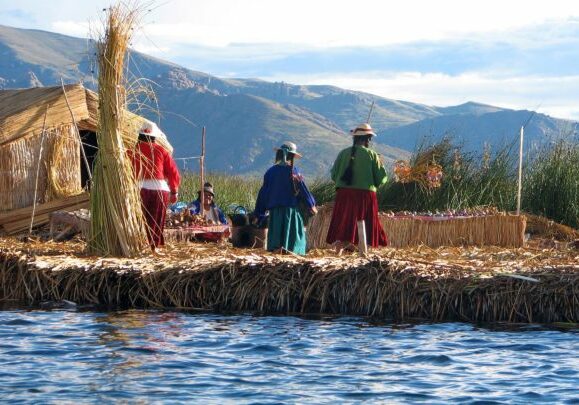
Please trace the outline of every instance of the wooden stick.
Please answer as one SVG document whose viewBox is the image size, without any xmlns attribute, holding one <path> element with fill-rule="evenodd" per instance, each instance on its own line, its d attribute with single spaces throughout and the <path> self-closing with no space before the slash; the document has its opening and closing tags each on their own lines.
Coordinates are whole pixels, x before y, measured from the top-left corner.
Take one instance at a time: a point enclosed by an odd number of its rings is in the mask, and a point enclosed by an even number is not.
<svg viewBox="0 0 579 405">
<path fill-rule="evenodd" d="M 371 115 L 372 114 L 375 102 L 373 99 L 370 109 L 366 122 L 367 123 L 369 124 L 370 123 Z"/>
<path fill-rule="evenodd" d="M 365 222 L 366 221 L 362 220 L 357 221 L 358 236 L 359 242 L 358 246 L 360 255 L 364 255 L 367 254 L 367 242 L 366 237 Z"/>
<path fill-rule="evenodd" d="M 201 149 L 200 164 L 200 180 L 201 184 L 200 193 L 200 212 L 201 216 L 204 216 L 204 186 L 205 182 L 204 177 L 204 168 L 205 148 L 206 127 L 203 125 L 202 131 Z"/>
<path fill-rule="evenodd" d="M 81 139 L 80 134 L 75 117 L 70 105 L 68 99 L 65 89 L 64 84 L 62 77 L 61 78 L 61 85 L 67 106 L 71 115 L 73 124 L 76 130 L 76 134 L 77 134 L 84 163 L 86 167 L 89 178 L 89 180 L 92 180 L 92 175 L 90 166 L 87 159 L 85 150 L 84 150 L 82 138 Z"/>
<path fill-rule="evenodd" d="M 519 156 L 518 179 L 517 205 L 516 215 L 520 215 L 521 202 L 522 180 L 522 172 L 523 152 L 524 130 L 524 126 L 521 126 L 520 133 L 520 141 Z"/>
<path fill-rule="evenodd" d="M 45 128 L 47 115 L 49 108 L 48 104 L 47 104 L 43 121 L 43 125 L 41 133 L 41 141 L 39 149 L 38 157 L 38 161 L 36 174 L 34 194 L 33 201 L 33 205 L 30 223 L 29 230 L 29 235 L 31 234 L 34 222 L 34 218 L 35 214 L 37 201 L 38 181 L 39 176 L 40 164 L 42 158 L 42 154 L 44 141 L 46 135 Z"/>
</svg>

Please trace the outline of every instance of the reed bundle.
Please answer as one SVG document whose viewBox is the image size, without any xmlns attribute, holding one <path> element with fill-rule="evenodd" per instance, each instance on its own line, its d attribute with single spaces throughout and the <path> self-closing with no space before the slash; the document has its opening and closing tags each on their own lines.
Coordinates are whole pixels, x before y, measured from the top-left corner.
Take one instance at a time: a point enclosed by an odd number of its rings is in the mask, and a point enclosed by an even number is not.
<svg viewBox="0 0 579 405">
<path fill-rule="evenodd" d="M 36 188 L 37 199 L 36 203 L 41 203 L 81 193 L 80 163 L 79 142 L 73 131 L 74 127 L 70 125 L 61 125 L 46 130 L 42 133 L 20 138 L 10 142 L 0 147 L 0 212 L 31 206 L 33 202 Z M 44 147 L 41 149 L 40 137 L 44 137 Z M 38 177 L 37 181 L 37 169 L 39 165 Z"/>
<path fill-rule="evenodd" d="M 478 246 L 484 246 L 491 245 L 507 247 L 523 247 L 526 222 L 525 216 L 518 216 L 501 214 L 481 216 L 448 218 L 443 220 L 406 217 L 395 217 L 380 213 L 378 217 L 389 239 L 389 246 L 398 248 L 403 247 L 425 245 L 430 247 L 471 245 Z M 333 203 L 329 203 L 320 208 L 317 215 L 312 219 L 308 229 L 308 245 L 310 249 L 323 248 L 327 247 L 326 238 L 332 215 Z"/>
<path fill-rule="evenodd" d="M 544 217 L 530 214 L 526 214 L 528 220 L 527 225 L 527 231 L 532 234 L 540 235 L 545 238 L 549 238 L 566 241 L 571 241 L 579 239 L 579 231 L 563 224 L 557 223 Z"/>
<path fill-rule="evenodd" d="M 125 123 L 126 97 L 124 75 L 125 58 L 133 29 L 139 19 L 139 12 L 120 3 L 107 9 L 104 33 L 98 44 L 99 73 L 98 77 L 99 91 L 99 124 L 97 135 L 99 150 L 94 165 L 93 183 L 91 193 L 91 236 L 89 242 L 89 250 L 100 255 L 118 255 L 133 257 L 142 252 L 147 244 L 146 231 L 139 191 L 134 176 L 131 163 L 127 156 L 125 147 L 122 141 L 122 133 Z"/>
<path fill-rule="evenodd" d="M 166 256 L 133 259 L 85 257 L 71 244 L 46 244 L 40 248 L 28 245 L 28 252 L 36 250 L 36 255 L 23 254 L 22 244 L 0 240 L 0 300 L 23 300 L 32 303 L 48 300 L 69 300 L 79 304 L 109 305 L 115 307 L 173 308 L 291 314 L 301 313 L 348 314 L 400 320 L 419 319 L 500 322 L 579 322 L 579 267 L 572 251 L 533 251 L 517 249 L 430 249 L 388 250 L 368 258 L 324 256 L 307 259 L 236 250 L 221 246 L 215 247 L 185 245 L 166 252 Z"/>
<path fill-rule="evenodd" d="M 47 158 L 45 162 L 47 175 L 47 181 L 45 201 L 64 198 L 71 196 L 80 194 L 82 192 L 80 172 L 80 140 L 73 125 L 66 125 L 56 128 L 57 132 L 50 143 L 47 153 Z"/>
</svg>

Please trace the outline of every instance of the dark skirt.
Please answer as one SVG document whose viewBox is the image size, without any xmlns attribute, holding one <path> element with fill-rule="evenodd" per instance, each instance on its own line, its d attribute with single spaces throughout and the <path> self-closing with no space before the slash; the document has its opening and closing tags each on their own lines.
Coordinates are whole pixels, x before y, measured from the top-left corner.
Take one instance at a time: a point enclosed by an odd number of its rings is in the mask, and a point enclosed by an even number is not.
<svg viewBox="0 0 579 405">
<path fill-rule="evenodd" d="M 277 207 L 269 210 L 269 221 L 267 239 L 267 250 L 271 251 L 275 251 L 283 248 L 296 254 L 305 255 L 306 251 L 306 234 L 304 228 L 304 224 L 302 216 L 297 208 L 287 207 Z"/>
<path fill-rule="evenodd" d="M 378 214 L 378 205 L 375 191 L 345 188 L 338 188 L 334 207 L 326 241 L 329 244 L 339 241 L 357 244 L 358 240 L 357 221 L 361 220 L 365 221 L 367 244 L 372 247 L 387 246 L 387 237 L 379 221 Z"/>
<path fill-rule="evenodd" d="M 169 192 L 157 190 L 141 189 L 140 193 L 141 195 L 143 211 L 147 225 L 147 234 L 150 246 L 153 248 L 164 245 L 164 238 L 163 233 L 166 213 L 169 197 Z"/>
</svg>

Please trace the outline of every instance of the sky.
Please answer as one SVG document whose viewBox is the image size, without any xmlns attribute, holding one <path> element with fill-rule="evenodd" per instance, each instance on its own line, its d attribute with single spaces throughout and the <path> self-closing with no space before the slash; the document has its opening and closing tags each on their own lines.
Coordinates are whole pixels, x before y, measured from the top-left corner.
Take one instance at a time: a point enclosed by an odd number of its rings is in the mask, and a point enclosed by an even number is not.
<svg viewBox="0 0 579 405">
<path fill-rule="evenodd" d="M 509 108 L 534 110 L 557 117 L 579 120 L 579 1 L 560 0 L 538 1 L 487 0 L 483 1 L 449 0 L 404 0 L 396 2 L 385 0 L 294 0 L 290 1 L 268 0 L 141 0 L 144 12 L 132 46 L 148 54 L 200 71 L 220 77 L 258 78 L 295 84 L 327 84 L 370 93 L 388 98 L 439 106 L 455 105 L 473 101 Z M 62 0 L 0 0 L 0 24 L 23 28 L 39 29 L 86 38 L 99 25 L 103 10 L 112 1 Z"/>
</svg>

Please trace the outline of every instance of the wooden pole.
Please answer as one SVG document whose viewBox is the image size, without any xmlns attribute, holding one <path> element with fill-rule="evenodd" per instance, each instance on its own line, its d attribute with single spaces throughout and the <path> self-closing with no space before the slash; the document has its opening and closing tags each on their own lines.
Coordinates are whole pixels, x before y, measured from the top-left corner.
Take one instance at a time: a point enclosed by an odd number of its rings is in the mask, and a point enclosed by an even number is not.
<svg viewBox="0 0 579 405">
<path fill-rule="evenodd" d="M 365 228 L 365 224 L 364 220 L 359 220 L 357 221 L 357 225 L 359 244 L 359 254 L 362 255 L 366 254 L 368 249 L 367 248 L 366 232 Z"/>
<path fill-rule="evenodd" d="M 374 100 L 373 100 L 370 108 L 368 116 L 366 122 L 368 125 L 370 122 L 370 121 L 373 110 L 375 102 Z"/>
<path fill-rule="evenodd" d="M 89 164 L 87 159 L 86 154 L 83 143 L 74 114 L 68 100 L 64 84 L 62 77 L 61 78 L 61 85 L 67 106 L 71 115 L 72 119 L 80 145 L 81 156 L 82 156 L 90 181 L 92 181 L 92 177 L 91 168 Z"/>
<path fill-rule="evenodd" d="M 520 133 L 520 141 L 519 156 L 518 179 L 517 205 L 516 215 L 520 215 L 521 202 L 522 182 L 522 174 L 523 152 L 524 132 L 524 128 L 525 127 L 521 126 Z"/>
<path fill-rule="evenodd" d="M 37 202 L 38 182 L 41 163 L 42 157 L 43 146 L 46 135 L 45 128 L 46 130 L 46 122 L 47 114 L 49 109 L 49 105 L 47 103 L 43 121 L 43 125 L 41 133 L 41 141 L 38 156 L 37 169 L 36 174 L 34 194 L 33 201 L 33 206 L 31 215 L 31 219 L 29 229 L 29 235 L 31 234 L 33 226 Z"/>
<path fill-rule="evenodd" d="M 201 149 L 200 164 L 200 180 L 201 184 L 200 189 L 200 214 L 204 217 L 204 186 L 205 182 L 204 175 L 204 168 L 205 148 L 206 127 L 203 126 L 202 131 Z"/>
</svg>

